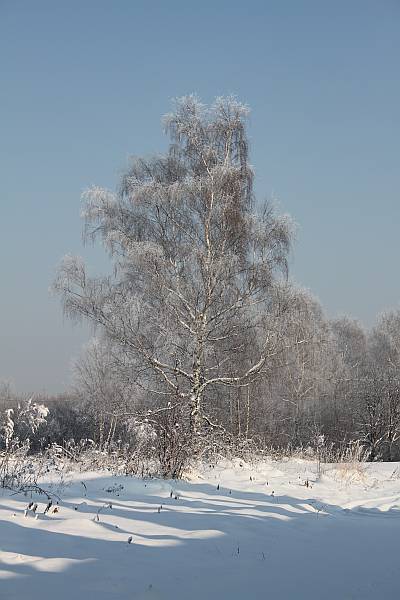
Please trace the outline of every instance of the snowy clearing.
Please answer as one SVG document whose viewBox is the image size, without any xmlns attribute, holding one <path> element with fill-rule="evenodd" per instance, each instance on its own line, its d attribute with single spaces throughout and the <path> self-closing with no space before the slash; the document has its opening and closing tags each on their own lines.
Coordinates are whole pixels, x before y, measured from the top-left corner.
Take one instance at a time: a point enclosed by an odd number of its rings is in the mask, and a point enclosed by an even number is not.
<svg viewBox="0 0 400 600">
<path fill-rule="evenodd" d="M 316 463 L 292 459 L 288 461 L 247 464 L 240 460 L 198 469 L 185 481 L 144 480 L 101 473 L 75 473 L 62 485 L 50 479 L 42 485 L 60 496 L 59 506 L 45 514 L 46 500 L 44 496 L 24 497 L 2 489 L 0 500 L 0 597 L 9 600 L 84 599 L 215 599 L 263 598 L 286 599 L 389 599 L 400 598 L 400 566 L 397 553 L 400 534 L 400 463 L 324 465 L 321 477 L 317 478 Z M 31 500 L 38 502 L 38 518 L 30 511 L 24 517 L 24 511 Z"/>
</svg>

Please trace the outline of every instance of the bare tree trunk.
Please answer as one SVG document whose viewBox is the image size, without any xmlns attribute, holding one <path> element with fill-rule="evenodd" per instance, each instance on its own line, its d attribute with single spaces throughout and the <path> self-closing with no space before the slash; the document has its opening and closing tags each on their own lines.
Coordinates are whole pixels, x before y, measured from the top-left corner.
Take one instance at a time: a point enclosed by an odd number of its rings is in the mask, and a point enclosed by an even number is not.
<svg viewBox="0 0 400 600">
<path fill-rule="evenodd" d="M 241 435 L 241 416 L 240 397 L 241 391 L 239 388 L 237 391 L 237 407 L 236 405 L 237 411 L 237 421 L 238 419 L 237 427 L 237 431 L 239 438 Z"/>
<path fill-rule="evenodd" d="M 249 435 L 250 412 L 250 388 L 248 385 L 247 390 L 247 397 L 246 416 L 246 439 L 248 439 Z"/>
</svg>

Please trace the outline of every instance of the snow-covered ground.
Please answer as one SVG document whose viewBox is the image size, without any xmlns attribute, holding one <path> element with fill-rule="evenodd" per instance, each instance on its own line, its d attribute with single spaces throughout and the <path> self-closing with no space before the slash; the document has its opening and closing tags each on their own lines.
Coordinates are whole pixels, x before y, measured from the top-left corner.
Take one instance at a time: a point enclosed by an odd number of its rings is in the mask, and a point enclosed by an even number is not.
<svg viewBox="0 0 400 600">
<path fill-rule="evenodd" d="M 325 466 L 320 478 L 316 477 L 316 463 L 297 460 L 279 462 L 267 461 L 251 465 L 239 460 L 198 469 L 185 481 L 143 480 L 97 473 L 75 474 L 61 489 L 53 483 L 53 491 L 60 494 L 58 511 L 44 516 L 45 501 L 42 495 L 32 499 L 39 502 L 38 518 L 23 513 L 31 497 L 17 496 L 3 490 L 0 494 L 0 598 L 5 600 L 158 599 L 269 599 L 358 600 L 400 598 L 400 562 L 398 553 L 400 536 L 400 464 Z"/>
</svg>

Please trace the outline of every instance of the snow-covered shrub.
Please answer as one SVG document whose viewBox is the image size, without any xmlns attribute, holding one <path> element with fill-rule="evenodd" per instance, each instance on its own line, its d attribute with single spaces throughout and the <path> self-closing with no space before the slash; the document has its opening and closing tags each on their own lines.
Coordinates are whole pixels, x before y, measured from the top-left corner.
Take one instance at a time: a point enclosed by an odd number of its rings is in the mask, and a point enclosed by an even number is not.
<svg viewBox="0 0 400 600">
<path fill-rule="evenodd" d="M 18 436 L 18 432 L 24 429 L 29 433 L 33 434 L 36 433 L 40 426 L 46 423 L 46 418 L 49 412 L 48 408 L 42 404 L 32 402 L 32 398 L 22 405 L 19 403 L 16 409 L 9 408 L 4 411 L 3 422 L 1 429 L 1 440 L 3 445 L 3 449 L 0 453 L 0 487 L 20 488 L 29 483 L 35 482 L 42 471 L 43 465 L 40 461 L 33 460 L 29 455 L 31 445 L 28 434 L 23 440 Z"/>
<path fill-rule="evenodd" d="M 14 409 L 6 409 L 5 414 L 5 422 L 3 426 L 3 435 L 6 448 L 8 450 L 9 447 L 14 434 L 14 423 L 13 418 Z"/>
</svg>

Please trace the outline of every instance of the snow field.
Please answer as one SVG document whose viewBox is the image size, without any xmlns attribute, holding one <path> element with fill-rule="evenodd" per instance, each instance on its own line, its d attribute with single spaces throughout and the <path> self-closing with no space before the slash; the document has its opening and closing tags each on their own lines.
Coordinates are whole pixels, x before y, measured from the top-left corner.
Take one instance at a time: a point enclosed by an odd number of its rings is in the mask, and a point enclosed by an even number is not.
<svg viewBox="0 0 400 600">
<path fill-rule="evenodd" d="M 32 498 L 2 490 L 0 497 L 0 598 L 10 600 L 27 598 L 31 600 L 132 599 L 274 599 L 298 600 L 395 599 L 400 597 L 400 565 L 397 554 L 400 531 L 400 465 L 395 463 L 360 465 L 323 465 L 322 475 L 317 477 L 317 464 L 299 460 L 277 462 L 267 461 L 250 464 L 238 460 L 222 462 L 214 468 L 207 465 L 195 469 L 185 481 L 144 480 L 101 473 L 72 473 L 68 484 L 61 487 L 54 478 L 43 482 L 43 487 L 59 496 L 58 512 L 43 513 L 48 499 L 37 494 L 32 499 L 39 504 L 37 520 L 30 512 L 26 518 L 23 512 Z"/>
</svg>

